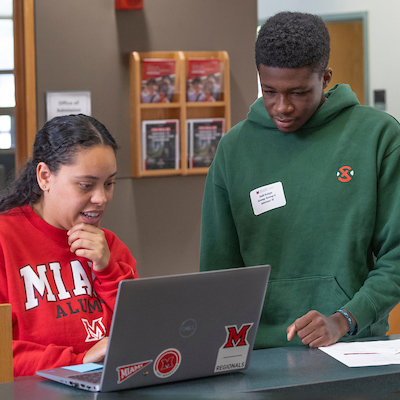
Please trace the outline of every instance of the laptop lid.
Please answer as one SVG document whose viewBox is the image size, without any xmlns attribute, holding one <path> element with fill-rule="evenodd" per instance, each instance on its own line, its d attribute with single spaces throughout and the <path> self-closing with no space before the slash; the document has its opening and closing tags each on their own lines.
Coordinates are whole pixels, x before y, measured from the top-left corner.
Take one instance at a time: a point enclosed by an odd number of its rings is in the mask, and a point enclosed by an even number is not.
<svg viewBox="0 0 400 400">
<path fill-rule="evenodd" d="M 248 366 L 256 335 L 270 272 L 270 266 L 261 266 L 240 268 L 131 280 L 127 280 L 120 282 L 110 334 L 109 342 L 99 385 L 77 384 L 68 377 L 77 373 L 62 368 L 49 371 L 37 371 L 38 375 L 88 390 L 113 391 L 221 374 L 246 369 Z M 63 379 L 56 379 L 58 370 L 62 370 Z"/>
</svg>

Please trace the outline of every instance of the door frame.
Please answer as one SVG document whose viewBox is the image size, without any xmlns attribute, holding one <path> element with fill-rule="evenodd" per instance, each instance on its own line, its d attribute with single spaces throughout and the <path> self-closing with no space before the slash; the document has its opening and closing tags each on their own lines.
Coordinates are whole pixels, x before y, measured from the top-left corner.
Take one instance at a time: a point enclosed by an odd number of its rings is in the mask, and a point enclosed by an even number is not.
<svg viewBox="0 0 400 400">
<path fill-rule="evenodd" d="M 368 34 L 369 31 L 368 26 L 368 12 L 366 11 L 364 12 L 343 13 L 337 14 L 333 14 L 319 15 L 323 20 L 323 21 L 328 23 L 335 22 L 344 22 L 361 21 L 363 25 L 363 53 L 364 75 L 364 105 L 370 105 L 369 78 L 369 57 Z"/>
<path fill-rule="evenodd" d="M 16 177 L 19 172 L 19 166 L 23 165 L 31 155 L 37 127 L 36 88 L 35 45 L 34 16 L 34 0 L 13 0 L 14 20 L 14 47 L 15 69 L 15 93 L 16 99 L 15 116 L 16 122 L 15 126 L 16 142 Z"/>
</svg>

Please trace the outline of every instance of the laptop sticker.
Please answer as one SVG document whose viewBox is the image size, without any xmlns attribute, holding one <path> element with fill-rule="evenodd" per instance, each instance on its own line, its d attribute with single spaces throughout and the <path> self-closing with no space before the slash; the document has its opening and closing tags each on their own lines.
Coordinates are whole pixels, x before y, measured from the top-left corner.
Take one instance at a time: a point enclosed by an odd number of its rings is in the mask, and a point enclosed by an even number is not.
<svg viewBox="0 0 400 400">
<path fill-rule="evenodd" d="M 225 342 L 219 349 L 214 372 L 225 372 L 238 369 L 241 369 L 245 367 L 250 348 L 247 338 L 249 331 L 254 323 L 246 323 L 248 324 L 243 324 L 239 330 L 236 325 L 230 326 L 225 326 L 226 331 L 227 333 Z"/>
<path fill-rule="evenodd" d="M 118 373 L 118 379 L 117 383 L 119 384 L 123 382 L 127 379 L 134 375 L 141 370 L 151 363 L 154 360 L 147 360 L 149 361 L 145 361 L 132 364 L 123 366 L 116 368 L 116 369 Z"/>
<path fill-rule="evenodd" d="M 171 348 L 166 350 L 160 353 L 154 363 L 153 369 L 156 376 L 160 378 L 167 378 L 171 376 L 176 372 L 180 365 L 181 361 L 181 356 L 180 352 L 176 349 Z"/>
</svg>

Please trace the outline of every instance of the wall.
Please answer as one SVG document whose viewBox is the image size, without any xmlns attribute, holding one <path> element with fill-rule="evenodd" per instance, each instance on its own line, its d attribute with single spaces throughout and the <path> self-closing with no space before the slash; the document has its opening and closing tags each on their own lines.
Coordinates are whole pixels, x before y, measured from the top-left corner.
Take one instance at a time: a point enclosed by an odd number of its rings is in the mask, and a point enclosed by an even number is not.
<svg viewBox="0 0 400 400">
<path fill-rule="evenodd" d="M 350 1 L 340 0 L 323 1 L 319 0 L 280 0 L 279 2 L 271 0 L 258 0 L 258 20 L 264 20 L 280 11 L 301 11 L 321 15 L 361 12 L 368 12 L 369 74 L 369 92 L 370 104 L 373 105 L 373 90 L 386 89 L 387 111 L 400 121 L 400 110 L 398 96 L 400 89 L 400 80 L 397 73 L 397 67 L 400 62 L 400 52 L 396 49 L 400 49 L 400 26 L 398 22 L 398 11 L 400 11 L 400 3 L 396 0 L 354 0 Z"/>
<path fill-rule="evenodd" d="M 115 190 L 114 198 L 103 220 L 103 226 L 112 230 L 126 243 L 137 260 L 139 273 L 142 277 L 147 276 L 197 271 L 199 260 L 200 220 L 202 195 L 206 176 L 131 179 L 129 175 L 130 163 L 128 54 L 133 51 L 200 50 L 227 50 L 230 56 L 231 70 L 231 100 L 232 124 L 236 123 L 245 117 L 249 107 L 257 95 L 257 83 L 253 51 L 257 22 L 257 0 L 144 0 L 144 9 L 132 11 L 114 11 L 114 0 L 35 0 L 35 29 L 37 80 L 38 125 L 42 126 L 45 121 L 45 91 L 90 90 L 92 97 L 92 115 L 104 123 L 117 140 L 121 148 L 118 155 L 119 176 Z"/>
</svg>

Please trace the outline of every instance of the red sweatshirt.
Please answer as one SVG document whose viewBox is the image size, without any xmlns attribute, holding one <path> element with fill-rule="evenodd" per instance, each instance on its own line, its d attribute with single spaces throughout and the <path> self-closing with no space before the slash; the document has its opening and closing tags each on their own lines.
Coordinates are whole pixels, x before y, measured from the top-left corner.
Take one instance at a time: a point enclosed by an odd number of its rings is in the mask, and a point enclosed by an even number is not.
<svg viewBox="0 0 400 400">
<path fill-rule="evenodd" d="M 11 303 L 12 308 L 14 369 L 14 376 L 33 375 L 36 370 L 81 363 L 87 350 L 107 335 L 108 337 L 119 280 L 137 278 L 136 263 L 129 250 L 112 232 L 103 229 L 111 254 L 109 265 L 101 272 L 92 271 L 90 267 L 91 262 L 70 252 L 66 231 L 58 229 L 48 224 L 35 214 L 29 206 L 0 216 L 0 303 Z"/>
</svg>

